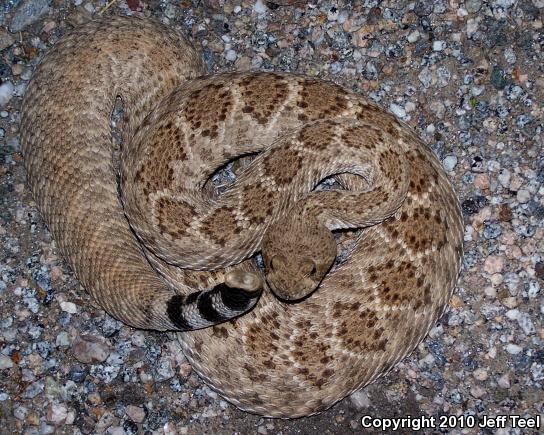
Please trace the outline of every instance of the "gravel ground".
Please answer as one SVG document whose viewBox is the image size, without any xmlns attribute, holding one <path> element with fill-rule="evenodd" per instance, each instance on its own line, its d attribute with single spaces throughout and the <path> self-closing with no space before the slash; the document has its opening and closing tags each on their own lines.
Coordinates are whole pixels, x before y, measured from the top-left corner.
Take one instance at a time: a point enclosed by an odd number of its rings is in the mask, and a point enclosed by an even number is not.
<svg viewBox="0 0 544 435">
<path fill-rule="evenodd" d="M 46 50 L 66 31 L 106 9 L 104 0 L 2 0 L 0 7 L 0 411 L 1 433 L 171 433 L 348 433 L 361 431 L 361 416 L 390 417 L 411 415 L 488 416 L 505 415 L 540 416 L 544 426 L 544 183 L 543 122 L 544 0 L 444 0 L 420 2 L 386 1 L 325 1 L 321 2 L 244 0 L 116 0 L 103 13 L 155 16 L 189 36 L 202 52 L 210 71 L 261 69 L 293 71 L 327 78 L 367 95 L 413 126 L 440 157 L 459 194 L 466 223 L 464 270 L 448 311 L 416 351 L 387 376 L 318 416 L 291 421 L 265 419 L 237 410 L 204 385 L 185 360 L 173 335 L 136 331 L 112 319 L 91 301 L 60 257 L 34 205 L 25 182 L 18 135 L 21 98 L 34 67 Z M 483 433 L 537 433 L 537 429 L 479 429 Z M 458 427 L 449 433 L 475 433 Z"/>
</svg>

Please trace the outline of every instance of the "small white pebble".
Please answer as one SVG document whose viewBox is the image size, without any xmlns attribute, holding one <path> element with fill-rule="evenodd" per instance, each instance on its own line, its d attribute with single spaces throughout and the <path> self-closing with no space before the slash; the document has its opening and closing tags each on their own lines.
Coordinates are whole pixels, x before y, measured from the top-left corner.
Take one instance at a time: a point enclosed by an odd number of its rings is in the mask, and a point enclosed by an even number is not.
<svg viewBox="0 0 544 435">
<path fill-rule="evenodd" d="M 504 57 L 507 62 L 511 64 L 515 64 L 517 59 L 516 55 L 512 48 L 511 47 L 507 47 L 504 51 Z"/>
<path fill-rule="evenodd" d="M 59 425 L 65 422 L 67 415 L 68 411 L 66 406 L 62 404 L 52 404 L 48 407 L 47 416 L 47 421 L 56 425 Z"/>
<path fill-rule="evenodd" d="M 58 346 L 60 347 L 64 346 L 68 346 L 70 343 L 68 334 L 66 331 L 62 331 L 57 335 L 55 343 L 57 347 Z"/>
<path fill-rule="evenodd" d="M 499 378 L 497 382 L 500 387 L 506 389 L 506 388 L 510 388 L 510 382 L 509 375 L 506 373 Z"/>
<path fill-rule="evenodd" d="M 488 297 L 495 298 L 497 295 L 496 289 L 493 287 L 486 287 L 484 290 L 484 292 Z"/>
<path fill-rule="evenodd" d="M 512 309 L 506 312 L 506 317 L 511 320 L 518 320 L 520 316 L 520 313 L 518 309 Z"/>
<path fill-rule="evenodd" d="M 167 435 L 176 435 L 179 433 L 184 433 L 181 431 L 179 432 L 177 431 L 175 423 L 171 422 L 167 422 L 163 427 L 164 434 Z"/>
<path fill-rule="evenodd" d="M 517 319 L 516 319 L 520 327 L 526 335 L 531 335 L 535 334 L 536 330 L 532 320 L 529 314 L 525 313 L 520 313 Z"/>
<path fill-rule="evenodd" d="M 521 353 L 523 350 L 524 349 L 520 346 L 516 345 L 512 343 L 509 343 L 506 347 L 506 351 L 511 354 L 515 355 Z"/>
<path fill-rule="evenodd" d="M 397 104 L 393 103 L 389 106 L 389 110 L 396 116 L 402 119 L 402 118 L 406 117 L 406 112 L 404 108 Z"/>
<path fill-rule="evenodd" d="M 457 9 L 457 16 L 462 17 L 464 17 L 468 15 L 468 11 L 465 9 L 461 7 Z"/>
<path fill-rule="evenodd" d="M 485 86 L 483 85 L 473 85 L 470 90 L 472 95 L 474 96 L 478 96 L 482 94 L 485 90 Z"/>
<path fill-rule="evenodd" d="M 257 14 L 261 15 L 266 13 L 268 9 L 262 0 L 257 0 L 254 5 L 253 9 Z"/>
<path fill-rule="evenodd" d="M 530 281 L 532 282 L 529 282 L 529 287 L 527 293 L 528 297 L 531 298 L 531 299 L 536 297 L 540 290 L 540 286 L 539 286 L 538 282 L 534 281 Z"/>
<path fill-rule="evenodd" d="M 495 286 L 497 286 L 503 283 L 504 279 L 503 275 L 499 273 L 494 273 L 490 278 L 491 283 Z"/>
<path fill-rule="evenodd" d="M 89 12 L 92 13 L 96 12 L 95 11 L 95 9 L 94 5 L 88 2 L 84 5 L 84 9 Z"/>
<path fill-rule="evenodd" d="M 502 304 L 508 308 L 514 308 L 519 305 L 519 302 L 516 297 L 508 297 L 501 300 Z"/>
<path fill-rule="evenodd" d="M 125 409 L 126 414 L 133 422 L 138 423 L 142 423 L 144 420 L 146 415 L 145 410 L 141 407 L 136 406 L 132 405 L 128 405 Z"/>
<path fill-rule="evenodd" d="M 350 396 L 351 401 L 355 407 L 359 410 L 361 410 L 367 408 L 371 406 L 371 402 L 369 397 L 367 393 L 362 390 L 359 390 L 355 392 Z"/>
<path fill-rule="evenodd" d="M 433 51 L 442 51 L 446 47 L 446 43 L 445 41 L 437 40 L 433 42 Z"/>
<path fill-rule="evenodd" d="M 328 21 L 337 21 L 339 14 L 339 12 L 337 8 L 332 8 L 328 10 L 327 17 Z"/>
<path fill-rule="evenodd" d="M 12 367 L 13 367 L 13 363 L 10 357 L 4 355 L 0 355 L 0 370 L 8 369 Z"/>
<path fill-rule="evenodd" d="M 237 58 L 237 54 L 235 50 L 229 49 L 225 54 L 225 58 L 229 61 L 235 61 Z"/>
<path fill-rule="evenodd" d="M 510 172 L 508 169 L 502 168 L 498 176 L 498 179 L 500 183 L 503 187 L 508 187 L 510 183 L 510 176 L 511 178 Z"/>
<path fill-rule="evenodd" d="M 414 111 L 416 108 L 416 104 L 410 101 L 406 103 L 404 108 L 407 113 Z"/>
<path fill-rule="evenodd" d="M 72 302 L 70 302 L 64 301 L 60 303 L 60 308 L 61 306 L 62 311 L 72 314 L 78 313 L 77 312 L 77 306 Z"/>
<path fill-rule="evenodd" d="M 457 164 L 457 157 L 454 155 L 447 155 L 443 160 L 443 165 L 445 170 L 448 171 L 448 172 L 453 170 Z"/>
<path fill-rule="evenodd" d="M 481 368 L 479 368 L 475 370 L 473 374 L 474 378 L 480 381 L 484 381 L 488 378 L 488 374 L 487 371 Z"/>
<path fill-rule="evenodd" d="M 0 85 L 0 107 L 7 105 L 13 96 L 13 95 L 15 88 L 11 81 L 7 81 Z"/>
<path fill-rule="evenodd" d="M 434 365 L 435 360 L 434 356 L 430 353 L 429 352 L 420 362 L 430 366 Z"/>
<path fill-rule="evenodd" d="M 468 37 L 472 36 L 478 29 L 479 23 L 479 21 L 478 20 L 474 18 L 471 18 L 467 20 L 467 24 L 466 31 Z"/>
<path fill-rule="evenodd" d="M 72 410 L 70 410 L 67 415 L 66 419 L 64 423 L 66 425 L 71 425 L 74 423 L 75 419 L 75 412 Z"/>
<path fill-rule="evenodd" d="M 420 39 L 420 34 L 418 30 L 416 30 L 408 34 L 407 38 L 408 42 L 413 43 Z"/>
<path fill-rule="evenodd" d="M 141 331 L 137 331 L 133 334 L 132 335 L 131 340 L 132 344 L 138 347 L 144 347 L 146 343 L 146 338 L 145 334 Z"/>
<path fill-rule="evenodd" d="M 14 409 L 14 416 L 19 420 L 24 420 L 26 417 L 28 413 L 28 409 L 26 407 L 22 406 L 18 406 L 18 407 Z"/>
<path fill-rule="evenodd" d="M 527 203 L 531 199 L 531 195 L 529 191 L 525 189 L 520 189 L 517 193 L 517 197 L 516 195 L 517 200 L 521 203 Z"/>
<path fill-rule="evenodd" d="M 471 388 L 470 392 L 472 396 L 476 398 L 480 398 L 484 396 L 486 393 L 486 391 L 482 388 L 479 386 L 475 386 Z"/>
<path fill-rule="evenodd" d="M 504 265 L 504 257 L 492 255 L 492 256 L 487 257 L 484 263 L 484 271 L 490 274 L 493 274 L 502 272 Z"/>
</svg>

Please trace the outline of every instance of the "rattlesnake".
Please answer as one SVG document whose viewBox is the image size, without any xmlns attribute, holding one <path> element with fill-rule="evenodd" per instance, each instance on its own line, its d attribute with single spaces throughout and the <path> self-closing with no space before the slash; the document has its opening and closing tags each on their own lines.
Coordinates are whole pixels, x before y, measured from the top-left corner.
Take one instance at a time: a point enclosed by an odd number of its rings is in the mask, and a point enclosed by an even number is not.
<svg viewBox="0 0 544 435">
<path fill-rule="evenodd" d="M 445 308 L 456 281 L 462 255 L 462 219 L 457 199 L 437 159 L 405 124 L 357 94 L 327 81 L 284 73 L 230 73 L 207 76 L 195 50 L 174 31 L 151 20 L 118 17 L 94 21 L 80 26 L 51 49 L 35 72 L 24 97 L 21 130 L 24 159 L 33 195 L 59 248 L 81 282 L 106 311 L 133 327 L 162 330 L 208 328 L 178 333 L 185 355 L 205 381 L 240 408 L 269 416 L 296 417 L 319 412 L 388 371 L 420 342 Z M 238 156 L 260 152 L 234 184 L 219 194 L 207 182 L 217 169 Z M 121 164 L 118 168 L 111 139 L 110 119 L 116 96 L 122 97 L 125 110 Z M 329 229 L 363 227 L 347 259 L 330 269 L 338 248 Z M 312 191 L 321 180 L 335 173 L 342 188 Z M 262 244 L 266 277 L 250 258 Z"/>
</svg>

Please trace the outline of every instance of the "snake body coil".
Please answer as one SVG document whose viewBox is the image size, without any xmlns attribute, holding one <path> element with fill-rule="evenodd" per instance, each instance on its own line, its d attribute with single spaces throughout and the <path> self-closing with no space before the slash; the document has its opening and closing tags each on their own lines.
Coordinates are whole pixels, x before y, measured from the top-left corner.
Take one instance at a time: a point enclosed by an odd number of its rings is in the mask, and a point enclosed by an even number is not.
<svg viewBox="0 0 544 435">
<path fill-rule="evenodd" d="M 208 383 L 240 408 L 270 416 L 295 417 L 319 412 L 385 373 L 416 347 L 443 311 L 455 286 L 462 255 L 462 220 L 456 195 L 434 155 L 404 124 L 360 96 L 332 83 L 286 73 L 244 73 L 207 76 L 198 55 L 185 40 L 171 30 L 153 21 L 119 17 L 88 22 L 54 45 L 37 69 L 24 98 L 21 130 L 24 159 L 35 200 L 59 248 L 83 285 L 108 313 L 134 327 L 163 330 L 208 328 L 178 334 L 187 359 Z M 210 194 L 206 181 L 221 166 L 240 155 L 260 153 L 241 176 L 221 194 Z M 125 109 L 121 168 L 116 168 L 111 138 L 110 119 L 116 97 L 121 96 Z M 341 228 L 363 228 L 348 259 L 330 270 L 337 249 L 330 231 Z M 335 173 L 346 190 L 312 191 L 321 180 Z M 262 248 L 265 274 L 249 258 Z"/>
</svg>

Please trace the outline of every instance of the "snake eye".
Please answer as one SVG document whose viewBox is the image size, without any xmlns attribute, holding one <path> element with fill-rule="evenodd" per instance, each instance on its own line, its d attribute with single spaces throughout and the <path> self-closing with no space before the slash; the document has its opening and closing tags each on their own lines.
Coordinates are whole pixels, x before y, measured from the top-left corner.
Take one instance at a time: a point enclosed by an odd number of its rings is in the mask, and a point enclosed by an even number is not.
<svg viewBox="0 0 544 435">
<path fill-rule="evenodd" d="M 301 269 L 305 276 L 311 276 L 311 277 L 315 276 L 317 272 L 317 268 L 316 264 L 314 260 L 310 258 L 305 258 L 302 264 L 301 265 Z"/>
<path fill-rule="evenodd" d="M 285 259 L 286 258 L 279 254 L 278 255 L 274 255 L 271 259 L 269 265 L 270 270 L 273 271 L 281 269 L 282 265 L 285 264 Z"/>
</svg>

